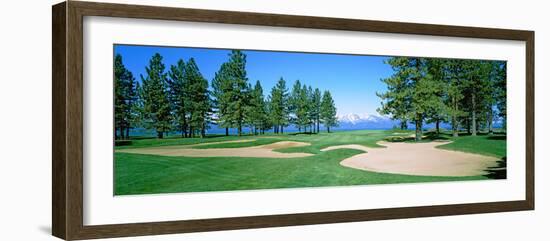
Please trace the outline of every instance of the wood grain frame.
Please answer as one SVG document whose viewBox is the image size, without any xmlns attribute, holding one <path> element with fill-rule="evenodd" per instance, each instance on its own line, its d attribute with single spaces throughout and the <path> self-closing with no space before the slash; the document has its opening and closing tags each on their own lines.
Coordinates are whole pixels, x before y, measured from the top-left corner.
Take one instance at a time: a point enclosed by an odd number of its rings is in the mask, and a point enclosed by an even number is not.
<svg viewBox="0 0 550 241">
<path fill-rule="evenodd" d="M 115 4 L 69 1 L 52 6 L 52 101 L 53 105 L 52 120 L 52 234 L 63 239 L 70 240 L 195 232 L 222 230 L 333 223 L 468 214 L 528 210 L 534 210 L 534 38 L 534 31 L 436 25 L 334 18 L 206 10 Z M 219 23 L 306 28 L 408 34 L 525 41 L 526 45 L 525 55 L 526 67 L 526 157 L 526 188 L 525 199 L 497 202 L 466 204 L 408 207 L 292 214 L 159 222 L 87 226 L 83 224 L 83 16 L 98 16 Z"/>
</svg>

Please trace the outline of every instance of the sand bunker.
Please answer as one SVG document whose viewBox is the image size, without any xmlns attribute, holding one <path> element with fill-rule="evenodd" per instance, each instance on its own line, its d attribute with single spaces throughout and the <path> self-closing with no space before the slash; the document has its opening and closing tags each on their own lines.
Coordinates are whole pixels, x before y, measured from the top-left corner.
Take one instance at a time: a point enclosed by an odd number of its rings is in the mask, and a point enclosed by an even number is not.
<svg viewBox="0 0 550 241">
<path fill-rule="evenodd" d="M 448 142 L 408 143 L 400 143 L 378 142 L 379 145 L 387 146 L 384 148 L 371 148 L 359 145 L 347 145 L 333 146 L 320 150 L 325 151 L 340 149 L 355 149 L 365 151 L 368 153 L 359 154 L 343 160 L 340 164 L 347 167 L 364 170 L 388 173 L 417 175 L 434 176 L 465 176 L 484 175 L 487 168 L 497 166 L 498 159 L 494 157 L 435 148 L 437 146 L 449 143 Z"/>
<path fill-rule="evenodd" d="M 310 143 L 290 141 L 282 141 L 270 144 L 250 147 L 234 148 L 220 148 L 198 149 L 193 149 L 194 146 L 199 146 L 212 144 L 242 142 L 249 142 L 254 140 L 240 140 L 238 141 L 214 142 L 189 145 L 166 146 L 145 148 L 125 149 L 117 150 L 117 152 L 158 155 L 167 156 L 207 157 L 247 157 L 270 158 L 290 158 L 311 156 L 314 154 L 306 153 L 284 153 L 276 152 L 273 150 L 294 147 L 308 146 L 311 144 Z"/>
</svg>

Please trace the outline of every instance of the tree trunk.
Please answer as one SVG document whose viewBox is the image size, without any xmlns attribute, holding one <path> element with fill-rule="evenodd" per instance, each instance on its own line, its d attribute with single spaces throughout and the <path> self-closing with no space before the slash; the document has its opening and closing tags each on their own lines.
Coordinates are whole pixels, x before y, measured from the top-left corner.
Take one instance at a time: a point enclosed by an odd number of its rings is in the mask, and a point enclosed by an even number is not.
<svg viewBox="0 0 550 241">
<path fill-rule="evenodd" d="M 452 127 L 453 137 L 458 137 L 458 127 L 456 117 L 456 115 L 453 115 L 452 118 Z"/>
<path fill-rule="evenodd" d="M 452 116 L 452 121 L 453 137 L 458 137 L 458 131 L 457 114 L 456 114 L 458 111 L 458 103 L 455 98 L 453 98 L 454 108 L 454 112 Z"/>
<path fill-rule="evenodd" d="M 120 129 L 120 139 L 123 140 L 124 140 L 124 129 L 122 126 Z"/>
<path fill-rule="evenodd" d="M 438 120 L 440 119 L 436 120 L 436 134 L 439 135 L 440 133 L 440 120 Z"/>
<path fill-rule="evenodd" d="M 422 119 L 418 113 L 415 120 L 415 141 L 421 141 L 422 139 Z"/>
<path fill-rule="evenodd" d="M 317 124 L 316 122 L 317 127 L 316 125 L 317 131 L 318 134 L 320 130 L 320 120 L 318 119 L 316 120 Z"/>
<path fill-rule="evenodd" d="M 284 134 L 284 130 L 282 124 L 280 127 L 281 134 Z"/>
<path fill-rule="evenodd" d="M 493 131 L 493 111 L 491 106 L 488 114 L 488 124 L 487 122 L 488 128 L 488 133 L 489 135 L 493 135 L 494 134 Z"/>
<path fill-rule="evenodd" d="M 226 127 L 225 130 L 225 136 L 228 136 L 229 134 L 228 127 Z"/>
<path fill-rule="evenodd" d="M 162 139 L 163 139 L 164 135 L 164 132 L 160 131 L 158 131 L 157 134 L 157 138 Z"/>
<path fill-rule="evenodd" d="M 406 120 L 401 120 L 400 123 L 400 129 L 402 130 L 406 130 L 407 128 L 407 124 Z"/>
<path fill-rule="evenodd" d="M 471 135 L 474 136 L 478 135 L 477 134 L 476 109 L 476 99 L 474 94 L 471 95 L 472 107 L 472 131 Z"/>
<path fill-rule="evenodd" d="M 470 135 L 471 133 L 471 122 L 470 118 L 467 118 L 466 122 L 467 130 L 467 134 Z"/>
</svg>

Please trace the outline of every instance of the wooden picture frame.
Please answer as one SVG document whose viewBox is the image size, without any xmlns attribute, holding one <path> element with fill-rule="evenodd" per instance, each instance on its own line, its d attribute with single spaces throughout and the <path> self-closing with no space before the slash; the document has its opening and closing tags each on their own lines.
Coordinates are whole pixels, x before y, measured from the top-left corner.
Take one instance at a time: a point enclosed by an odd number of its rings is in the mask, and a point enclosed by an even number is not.
<svg viewBox="0 0 550 241">
<path fill-rule="evenodd" d="M 52 127 L 53 131 L 52 144 L 52 232 L 54 236 L 68 240 L 166 234 L 223 230 L 349 222 L 482 213 L 528 210 L 534 210 L 534 36 L 534 31 L 451 26 L 363 20 L 237 12 L 101 3 L 69 1 L 52 6 L 52 25 L 52 68 L 53 100 Z M 525 162 L 526 166 L 525 199 L 519 200 L 483 203 L 425 206 L 325 212 L 210 219 L 141 223 L 99 225 L 89 226 L 83 224 L 83 56 L 83 16 L 97 16 L 219 23 L 356 31 L 457 37 L 487 39 L 524 41 L 526 45 L 525 55 L 526 67 L 525 75 L 526 79 L 526 151 Z"/>
</svg>

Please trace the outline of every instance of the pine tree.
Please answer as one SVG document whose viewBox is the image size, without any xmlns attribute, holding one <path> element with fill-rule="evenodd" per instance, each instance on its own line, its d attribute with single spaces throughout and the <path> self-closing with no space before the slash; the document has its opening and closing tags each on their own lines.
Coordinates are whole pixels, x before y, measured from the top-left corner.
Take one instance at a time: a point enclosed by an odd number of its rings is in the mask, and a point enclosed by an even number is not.
<svg viewBox="0 0 550 241">
<path fill-rule="evenodd" d="M 498 111 L 498 117 L 500 117 L 502 121 L 502 126 L 505 131 L 506 127 L 506 119 L 507 115 L 506 108 L 506 82 L 507 62 L 503 61 L 496 62 L 494 67 L 495 75 L 495 85 L 496 91 L 495 95 L 496 101 L 496 108 Z"/>
<path fill-rule="evenodd" d="M 229 112 L 228 106 L 231 101 L 231 96 L 233 89 L 233 87 L 229 71 L 230 63 L 223 63 L 218 71 L 212 81 L 212 87 L 213 107 L 215 108 L 216 118 L 216 122 L 219 127 L 225 128 L 225 135 L 228 136 L 229 134 L 229 128 L 235 124 L 231 122 L 231 116 Z"/>
<path fill-rule="evenodd" d="M 487 106 L 493 104 L 488 104 L 492 98 L 490 93 L 491 91 L 491 85 L 489 80 L 491 71 L 491 66 L 490 62 L 481 60 L 462 60 L 462 64 L 465 72 L 465 85 L 467 86 L 465 89 L 466 102 L 464 105 L 469 113 L 469 122 L 471 135 L 476 136 L 479 130 L 482 118 L 486 118 L 484 116 L 488 109 Z"/>
<path fill-rule="evenodd" d="M 146 68 L 146 78 L 141 74 L 142 83 L 140 97 L 143 102 L 143 109 L 144 121 L 146 126 L 155 129 L 158 138 L 163 138 L 165 132 L 169 131 L 171 126 L 170 119 L 170 106 L 167 77 L 165 71 L 165 67 L 162 62 L 163 58 L 160 54 L 156 53 L 152 57 L 149 62 L 149 64 Z"/>
<path fill-rule="evenodd" d="M 384 93 L 376 93 L 382 100 L 382 106 L 378 111 L 384 114 L 391 114 L 393 118 L 412 120 L 415 124 L 415 140 L 419 142 L 422 138 L 422 126 L 427 117 L 433 113 L 441 106 L 441 100 L 438 94 L 439 84 L 428 72 L 426 59 L 409 57 L 394 57 L 385 62 L 391 65 L 394 73 L 391 77 L 381 80 L 388 85 L 388 91 Z"/>
<path fill-rule="evenodd" d="M 233 123 L 237 129 L 239 137 L 242 135 L 242 128 L 245 124 L 246 116 L 246 108 L 249 104 L 249 96 L 250 92 L 246 70 L 246 55 L 238 50 L 233 50 L 230 55 L 229 66 L 229 79 L 230 79 L 232 88 L 229 94 L 229 102 L 227 106 L 227 112 L 228 114 L 227 123 Z"/>
<path fill-rule="evenodd" d="M 313 104 L 312 109 L 313 117 L 315 122 L 314 122 L 316 126 L 316 133 L 319 133 L 320 120 L 321 106 L 321 93 L 319 89 L 317 87 L 314 91 L 313 96 Z"/>
<path fill-rule="evenodd" d="M 181 58 L 176 65 L 172 65 L 168 73 L 169 78 L 169 82 L 171 101 L 173 113 L 173 118 L 178 130 L 182 133 L 182 137 L 187 137 L 188 135 L 189 112 L 191 107 L 191 100 L 189 94 L 186 90 L 189 86 L 189 82 L 188 84 L 185 73 L 186 65 L 184 61 Z"/>
<path fill-rule="evenodd" d="M 271 93 L 269 99 L 269 104 L 270 120 L 272 124 L 274 129 L 274 133 L 284 133 L 284 127 L 288 125 L 289 118 L 288 107 L 288 90 L 286 87 L 286 83 L 284 79 L 280 78 L 276 85 L 272 88 Z"/>
<path fill-rule="evenodd" d="M 288 107 L 289 115 L 290 113 L 289 119 L 290 123 L 294 124 L 297 127 L 299 132 L 303 131 L 302 130 L 302 126 L 299 124 L 298 119 L 297 113 L 300 107 L 300 100 L 302 92 L 302 86 L 300 81 L 296 80 L 289 95 L 288 102 L 289 103 Z"/>
<path fill-rule="evenodd" d="M 408 80 L 409 76 L 407 72 L 408 64 L 407 58 L 403 57 L 395 57 L 385 61 L 385 63 L 391 65 L 394 73 L 391 77 L 383 79 L 381 80 L 387 85 L 387 91 L 383 93 L 376 92 L 376 95 L 382 100 L 380 104 L 382 106 L 376 110 L 383 115 L 390 115 L 391 119 L 400 121 L 400 129 L 407 129 L 407 123 L 409 119 L 408 113 L 411 108 L 410 97 L 409 99 Z"/>
<path fill-rule="evenodd" d="M 132 73 L 124 66 L 121 55 L 117 54 L 115 57 L 115 97 L 114 101 L 115 111 L 115 139 L 129 139 L 129 131 L 133 124 L 135 124 L 136 121 L 137 90 L 138 85 Z M 116 133 L 118 129 L 119 133 Z"/>
<path fill-rule="evenodd" d="M 427 114 L 427 123 L 435 123 L 436 133 L 438 136 L 440 133 L 440 123 L 444 121 L 446 112 L 445 114 L 446 107 L 444 101 L 446 90 L 446 85 L 445 81 L 446 77 L 446 62 L 444 59 L 430 58 L 425 60 L 427 74 L 427 78 L 431 78 L 431 83 L 433 94 L 434 101 Z"/>
<path fill-rule="evenodd" d="M 249 108 L 248 112 L 249 122 L 253 130 L 254 135 L 257 135 L 259 130 L 261 132 L 262 128 L 263 129 L 267 120 L 267 114 L 265 108 L 265 104 L 263 92 L 263 89 L 259 81 L 257 81 L 251 93 L 250 105 L 247 107 Z"/>
<path fill-rule="evenodd" d="M 324 91 L 322 98 L 321 105 L 321 119 L 324 125 L 327 129 L 327 132 L 330 133 L 330 127 L 334 127 L 338 126 L 338 124 L 336 116 L 336 112 L 337 112 L 334 101 L 329 91 Z"/>
<path fill-rule="evenodd" d="M 310 127 L 310 131 L 311 133 L 315 133 L 315 122 L 316 118 L 315 107 L 315 100 L 314 91 L 312 87 L 310 86 L 308 86 L 307 91 L 307 104 L 308 120 L 308 124 Z"/>
<path fill-rule="evenodd" d="M 296 103 L 296 108 L 295 112 L 296 118 L 296 123 L 300 128 L 304 130 L 304 132 L 307 132 L 307 128 L 309 120 L 308 111 L 308 99 L 307 86 L 304 84 L 299 90 L 299 95 L 297 96 Z"/>
<path fill-rule="evenodd" d="M 461 60 L 446 60 L 444 68 L 446 73 L 445 82 L 446 95 L 444 100 L 446 105 L 445 112 L 450 120 L 453 137 L 458 137 L 459 119 L 463 118 L 467 113 L 462 109 L 460 104 L 464 98 L 464 94 L 463 94 L 465 86 L 464 83 L 464 72 L 462 68 Z"/>
<path fill-rule="evenodd" d="M 185 67 L 184 77 L 187 84 L 186 93 L 190 100 L 189 126 L 191 135 L 194 135 L 198 131 L 201 138 L 205 137 L 207 128 L 210 121 L 211 105 L 208 88 L 208 82 L 202 75 L 194 59 L 190 58 Z"/>
</svg>

